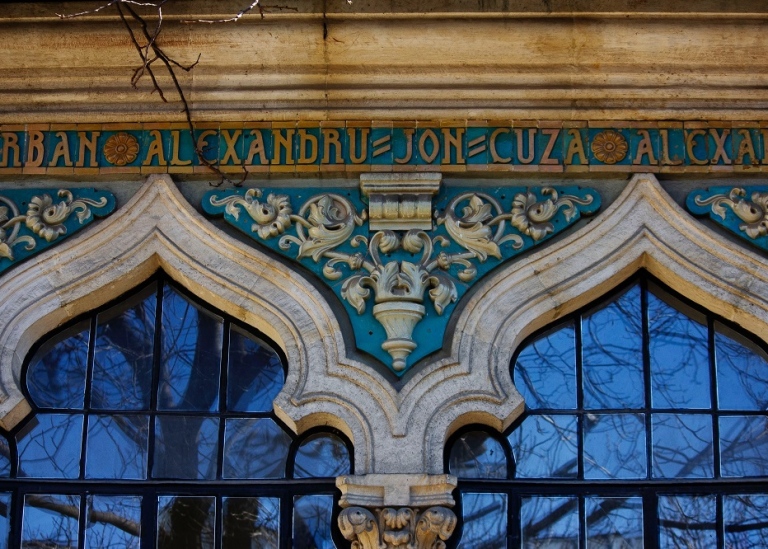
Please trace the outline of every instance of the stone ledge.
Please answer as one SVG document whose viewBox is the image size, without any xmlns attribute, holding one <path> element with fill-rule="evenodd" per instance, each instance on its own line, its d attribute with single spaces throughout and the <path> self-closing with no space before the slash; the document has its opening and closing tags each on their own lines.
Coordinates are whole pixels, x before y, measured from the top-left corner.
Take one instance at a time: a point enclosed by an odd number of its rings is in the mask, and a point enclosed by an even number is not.
<svg viewBox="0 0 768 549">
<path fill-rule="evenodd" d="M 339 505 L 343 508 L 357 506 L 372 508 L 391 507 L 420 507 L 443 506 L 453 507 L 456 503 L 451 495 L 457 484 L 457 478 L 452 475 L 398 474 L 370 474 L 366 475 L 342 476 L 337 478 L 336 483 L 342 494 Z"/>
</svg>

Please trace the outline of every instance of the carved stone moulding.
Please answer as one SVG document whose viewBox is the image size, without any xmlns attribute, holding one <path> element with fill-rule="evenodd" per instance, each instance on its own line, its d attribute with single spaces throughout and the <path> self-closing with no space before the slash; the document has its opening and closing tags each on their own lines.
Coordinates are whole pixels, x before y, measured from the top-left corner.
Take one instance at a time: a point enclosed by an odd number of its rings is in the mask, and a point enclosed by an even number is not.
<svg viewBox="0 0 768 549">
<path fill-rule="evenodd" d="M 113 212 L 115 208 L 115 198 L 110 192 L 79 188 L 75 189 L 5 189 L 0 192 L 0 274 L 20 262 L 56 244 L 84 227 L 93 221 L 94 216 L 103 217 Z"/>
<path fill-rule="evenodd" d="M 768 251 L 768 186 L 752 186 L 748 187 L 712 187 L 705 190 L 697 190 L 690 193 L 685 204 L 691 213 L 701 216 L 708 214 L 711 219 L 746 241 L 763 250 Z"/>
<path fill-rule="evenodd" d="M 322 278 L 340 298 L 351 319 L 357 347 L 387 364 L 398 376 L 423 357 L 441 348 L 448 319 L 456 304 L 469 288 L 497 265 L 541 243 L 576 222 L 581 216 L 596 213 L 601 201 L 596 191 L 577 187 L 500 187 L 488 189 L 450 187 L 439 189 L 440 173 L 418 174 L 367 174 L 361 179 L 361 194 L 345 189 L 282 189 L 269 192 L 254 188 L 210 191 L 203 200 L 203 209 L 210 215 L 222 215 L 229 223 L 275 251 L 299 262 Z"/>
</svg>

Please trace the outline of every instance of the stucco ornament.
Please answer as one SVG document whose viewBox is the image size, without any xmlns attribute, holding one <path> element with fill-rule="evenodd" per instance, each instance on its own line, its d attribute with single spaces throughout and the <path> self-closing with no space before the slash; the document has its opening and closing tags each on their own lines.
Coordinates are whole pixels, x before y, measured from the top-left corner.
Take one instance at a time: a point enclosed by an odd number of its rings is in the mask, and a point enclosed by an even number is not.
<svg viewBox="0 0 768 549">
<path fill-rule="evenodd" d="M 125 132 L 120 132 L 109 137 L 105 143 L 103 149 L 104 157 L 112 164 L 118 166 L 124 166 L 135 161 L 138 155 L 139 150 L 139 146 L 135 137 Z"/>
<path fill-rule="evenodd" d="M 101 216 L 111 213 L 114 208 L 114 199 L 111 194 L 83 189 L 76 190 L 80 196 L 76 197 L 71 190 L 61 189 L 56 195 L 58 200 L 53 198 L 47 191 L 29 189 L 25 190 L 5 190 L 0 197 L 0 272 L 10 267 L 12 263 L 25 258 L 45 248 L 50 244 L 83 226 L 92 220 L 94 214 Z M 19 204 L 29 204 L 23 214 Z"/>
<path fill-rule="evenodd" d="M 444 542 L 449 539 L 455 528 L 457 521 L 454 512 L 445 507 L 431 507 L 422 511 L 412 508 L 386 508 L 370 510 L 360 507 L 351 507 L 341 511 L 338 521 L 342 535 L 351 542 L 352 549 L 442 549 L 446 547 Z"/>
<path fill-rule="evenodd" d="M 768 187 L 754 187 L 750 188 L 738 187 L 714 187 L 706 190 L 693 191 L 687 198 L 687 207 L 693 213 L 699 215 L 709 214 L 710 218 L 739 236 L 763 249 L 768 250 Z"/>
<path fill-rule="evenodd" d="M 621 161 L 626 157 L 628 150 L 628 145 L 625 137 L 617 131 L 611 130 L 606 130 L 597 134 L 593 139 L 591 145 L 591 149 L 596 159 L 605 164 L 611 165 Z"/>
<path fill-rule="evenodd" d="M 375 351 L 384 351 L 388 357 L 383 359 L 396 374 L 401 375 L 412 363 L 412 355 L 425 345 L 432 345 L 426 352 L 434 350 L 441 340 L 446 316 L 468 287 L 499 262 L 545 239 L 577 219 L 580 213 L 592 213 L 600 205 L 597 193 L 572 188 L 573 193 L 562 193 L 548 186 L 534 190 L 514 188 L 503 190 L 515 199 L 506 206 L 491 193 L 459 190 L 446 193 L 435 216 L 436 226 L 432 231 L 417 228 L 370 230 L 367 207 L 346 189 L 316 194 L 300 190 L 268 194 L 266 202 L 259 201 L 263 191 L 257 189 L 212 191 L 205 196 L 203 207 L 210 214 L 220 214 L 246 233 L 314 270 L 332 287 L 352 314 L 372 319 L 377 325 L 353 321 L 358 347 L 377 356 Z M 400 215 L 398 227 L 407 227 L 409 220 Z M 302 205 L 296 212 L 290 204 L 300 201 Z"/>
</svg>

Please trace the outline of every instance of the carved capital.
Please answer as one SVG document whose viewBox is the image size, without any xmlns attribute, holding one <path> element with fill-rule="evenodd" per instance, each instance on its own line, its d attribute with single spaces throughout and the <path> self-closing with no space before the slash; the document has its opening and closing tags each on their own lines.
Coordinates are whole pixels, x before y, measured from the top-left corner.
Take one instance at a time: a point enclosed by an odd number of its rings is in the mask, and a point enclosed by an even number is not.
<svg viewBox="0 0 768 549">
<path fill-rule="evenodd" d="M 368 210 L 371 230 L 432 230 L 432 198 L 439 191 L 442 178 L 441 173 L 389 174 L 374 173 L 376 174 L 361 174 L 360 187 L 363 194 L 369 201 Z"/>
<path fill-rule="evenodd" d="M 338 520 L 342 535 L 351 542 L 352 549 L 444 549 L 446 540 L 452 535 L 457 522 L 456 515 L 448 508 L 435 506 L 424 510 L 408 507 L 395 508 L 389 507 L 370 510 L 360 507 L 352 507 L 342 510 Z"/>
</svg>

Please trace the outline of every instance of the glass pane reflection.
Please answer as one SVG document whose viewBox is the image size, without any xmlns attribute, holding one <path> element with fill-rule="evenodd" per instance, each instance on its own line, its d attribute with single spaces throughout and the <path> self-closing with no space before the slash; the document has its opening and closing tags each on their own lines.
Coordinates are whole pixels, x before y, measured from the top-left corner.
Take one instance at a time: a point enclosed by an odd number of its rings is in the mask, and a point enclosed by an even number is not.
<svg viewBox="0 0 768 549">
<path fill-rule="evenodd" d="M 522 499 L 521 515 L 522 537 L 522 546 L 526 549 L 578 549 L 579 545 L 578 504 L 578 499 L 574 497 L 527 497 Z"/>
<path fill-rule="evenodd" d="M 458 549 L 502 549 L 507 547 L 507 514 L 508 498 L 507 494 L 489 493 L 462 493 L 462 511 L 463 523 L 460 541 L 458 545 Z"/>
<path fill-rule="evenodd" d="M 272 419 L 226 419 L 226 426 L 224 448 L 224 461 L 223 474 L 224 478 L 284 478 L 286 462 L 291 439 Z"/>
<path fill-rule="evenodd" d="M 23 523 L 21 549 L 37 549 L 44 548 L 67 549 L 75 549 L 78 545 L 78 524 L 80 512 L 80 496 L 29 494 L 24 497 Z"/>
<path fill-rule="evenodd" d="M 721 474 L 725 477 L 745 477 L 768 476 L 768 417 L 762 416 L 728 416 L 720 418 L 720 436 Z"/>
<path fill-rule="evenodd" d="M 349 453 L 345 444 L 338 437 L 328 434 L 316 434 L 307 438 L 298 449 L 294 459 L 294 478 L 333 477 L 350 473 L 350 462 Z"/>
<path fill-rule="evenodd" d="M 527 407 L 531 409 L 547 408 L 556 409 L 572 409 L 576 407 L 575 375 L 575 334 L 573 322 L 554 331 L 525 348 L 518 357 L 514 370 L 515 385 L 525 400 Z"/>
<path fill-rule="evenodd" d="M 7 549 L 9 546 L 10 520 L 12 497 L 11 493 L 0 493 L 0 549 Z"/>
<path fill-rule="evenodd" d="M 645 414 L 587 414 L 584 418 L 584 477 L 588 479 L 630 479 L 645 478 L 647 474 L 645 418 Z"/>
<path fill-rule="evenodd" d="M 643 525 L 643 512 L 642 497 L 611 497 L 607 498 L 593 497 L 587 497 L 585 503 L 587 542 L 587 549 L 640 549 L 644 548 Z"/>
<path fill-rule="evenodd" d="M 272 411 L 272 402 L 284 384 L 284 373 L 283 366 L 277 353 L 251 335 L 233 326 L 230 333 L 227 398 L 229 411 L 238 411 L 267 412 Z"/>
<path fill-rule="evenodd" d="M 736 549 L 750 549 L 764 546 L 768 537 L 768 495 L 763 494 L 723 496 L 723 510 L 725 541 L 726 547 Z"/>
<path fill-rule="evenodd" d="M 107 548 L 132 549 L 139 549 L 141 532 L 141 497 L 131 496 L 99 496 L 88 496 L 87 526 L 85 534 L 85 549 L 103 549 Z"/>
<path fill-rule="evenodd" d="M 738 335 L 719 324 L 715 324 L 715 341 L 719 408 L 726 410 L 748 410 L 761 411 L 768 410 L 768 358 L 763 350 L 753 343 L 742 336 Z"/>
<path fill-rule="evenodd" d="M 92 415 L 89 419 L 86 460 L 86 478 L 123 479 L 144 479 L 147 475 L 147 462 L 149 417 L 145 415 L 114 415 L 110 416 Z"/>
<path fill-rule="evenodd" d="M 576 478 L 578 471 L 577 453 L 578 449 L 577 430 L 577 417 L 573 415 L 531 415 L 508 437 L 515 457 L 515 478 Z"/>
<path fill-rule="evenodd" d="M 160 496 L 158 500 L 157 529 L 157 549 L 179 549 L 183 548 L 210 549 L 214 548 L 215 498 L 207 496 Z"/>
<path fill-rule="evenodd" d="M 688 309 L 685 314 L 650 292 L 648 296 L 649 347 L 651 368 L 652 402 L 654 408 L 710 408 L 711 403 L 710 390 L 707 332 L 706 322 L 700 314 Z M 683 308 L 682 304 L 676 303 L 677 307 Z"/>
<path fill-rule="evenodd" d="M 598 310 L 585 316 L 582 321 L 582 347 L 584 407 L 588 409 L 619 409 L 642 408 L 644 404 L 643 356 L 642 345 L 642 316 L 639 286 L 633 286 L 621 296 L 605 305 Z"/>
<path fill-rule="evenodd" d="M 715 529 L 716 513 L 716 505 L 715 496 L 670 496 L 659 496 L 658 508 L 659 510 L 660 548 L 710 549 L 717 546 Z"/>
<path fill-rule="evenodd" d="M 652 414 L 653 476 L 657 478 L 710 478 L 714 476 L 714 459 L 712 427 L 712 419 L 710 415 L 682 414 Z"/>
<path fill-rule="evenodd" d="M 164 289 L 162 321 L 162 350 L 160 380 L 158 391 L 158 410 L 186 410 L 215 411 L 218 407 L 220 368 L 222 347 L 223 321 L 195 306 L 167 285 Z"/>
<path fill-rule="evenodd" d="M 80 471 L 80 459 L 82 440 L 83 416 L 79 415 L 51 414 L 39 413 L 33 418 L 34 426 L 25 435 L 24 431 L 18 435 L 19 476 L 47 478 L 78 478 Z"/>
<path fill-rule="evenodd" d="M 293 536 L 293 547 L 305 549 L 335 549 L 335 545 L 332 540 L 331 532 L 333 497 L 329 495 L 307 495 L 294 497 Z"/>
<path fill-rule="evenodd" d="M 153 285 L 128 301 L 105 313 L 98 315 L 91 392 L 91 408 L 98 409 L 148 410 L 150 401 L 153 361 L 156 307 L 156 287 Z"/>
<path fill-rule="evenodd" d="M 40 407 L 71 409 L 82 408 L 84 401 L 86 369 L 89 340 L 89 322 L 83 322 L 57 337 L 57 343 L 44 345 L 35 356 L 29 366 L 27 374 L 27 387 L 34 403 Z M 67 332 L 72 334 L 67 337 Z"/>
<path fill-rule="evenodd" d="M 155 420 L 156 435 L 153 472 L 154 478 L 165 478 L 210 480 L 216 478 L 216 460 L 218 444 L 218 418 L 207 418 L 187 416 L 158 416 Z"/>
<path fill-rule="evenodd" d="M 472 431 L 457 438 L 451 449 L 449 468 L 451 474 L 465 478 L 492 478 L 503 479 L 507 478 L 507 460 L 501 444 L 489 434 L 481 431 Z"/>
<path fill-rule="evenodd" d="M 280 521 L 279 498 L 257 497 L 224 497 L 223 502 L 223 530 L 222 549 L 272 549 L 279 546 Z"/>
</svg>

